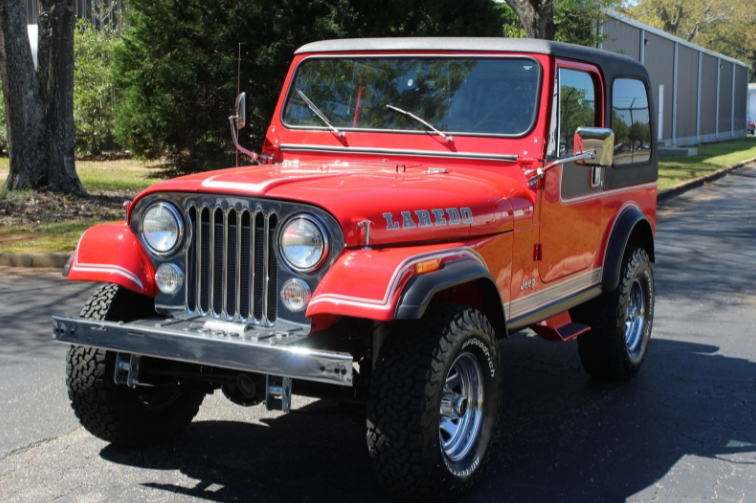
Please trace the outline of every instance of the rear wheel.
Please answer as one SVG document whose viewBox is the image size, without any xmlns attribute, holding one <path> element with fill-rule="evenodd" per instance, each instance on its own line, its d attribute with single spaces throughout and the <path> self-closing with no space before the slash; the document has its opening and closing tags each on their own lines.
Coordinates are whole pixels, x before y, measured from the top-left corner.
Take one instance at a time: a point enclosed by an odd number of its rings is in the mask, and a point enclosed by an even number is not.
<svg viewBox="0 0 756 503">
<path fill-rule="evenodd" d="M 82 426 L 97 437 L 114 444 L 132 447 L 148 446 L 167 441 L 182 431 L 197 413 L 205 395 L 201 391 L 186 388 L 181 382 L 133 389 L 123 385 L 116 385 L 114 381 L 116 353 L 94 348 L 73 345 L 67 355 L 67 377 L 66 382 L 71 405 Z M 114 321 L 127 321 L 154 313 L 152 299 L 135 294 L 116 285 L 105 285 L 96 291 L 81 311 L 81 316 L 85 318 Z"/>
<path fill-rule="evenodd" d="M 368 408 L 368 446 L 376 476 L 391 493 L 404 499 L 443 501 L 462 493 L 473 485 L 488 455 L 493 438 L 500 397 L 500 374 L 498 346 L 493 330 L 484 315 L 473 309 L 450 305 L 430 306 L 422 320 L 396 326 L 381 350 L 373 373 Z"/>
<path fill-rule="evenodd" d="M 615 291 L 606 292 L 599 297 L 570 311 L 574 321 L 591 326 L 591 330 L 578 337 L 578 348 L 581 362 L 588 373 L 597 377 L 619 380 L 625 380 L 634 376 L 639 370 L 643 362 L 652 331 L 654 306 L 654 283 L 648 255 L 642 248 L 628 247 L 623 260 L 619 286 Z"/>
</svg>

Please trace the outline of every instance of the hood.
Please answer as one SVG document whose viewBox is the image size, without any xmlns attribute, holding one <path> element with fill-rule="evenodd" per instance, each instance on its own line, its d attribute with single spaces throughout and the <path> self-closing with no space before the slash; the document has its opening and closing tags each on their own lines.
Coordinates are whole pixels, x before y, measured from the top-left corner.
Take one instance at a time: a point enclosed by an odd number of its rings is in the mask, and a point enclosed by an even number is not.
<svg viewBox="0 0 756 503">
<path fill-rule="evenodd" d="M 524 180 L 518 181 L 509 176 L 490 170 L 470 168 L 436 168 L 423 164 L 401 164 L 377 162 L 354 163 L 290 163 L 244 167 L 191 175 L 153 185 L 139 196 L 160 192 L 187 192 L 220 193 L 239 196 L 281 199 L 316 205 L 331 213 L 341 224 L 347 246 L 363 245 L 363 231 L 358 225 L 361 221 L 370 220 L 370 244 L 376 246 L 387 244 L 465 239 L 470 237 L 498 233 L 513 229 L 513 206 L 532 205 L 532 197 Z M 507 175 L 523 175 L 516 165 L 505 170 Z"/>
</svg>

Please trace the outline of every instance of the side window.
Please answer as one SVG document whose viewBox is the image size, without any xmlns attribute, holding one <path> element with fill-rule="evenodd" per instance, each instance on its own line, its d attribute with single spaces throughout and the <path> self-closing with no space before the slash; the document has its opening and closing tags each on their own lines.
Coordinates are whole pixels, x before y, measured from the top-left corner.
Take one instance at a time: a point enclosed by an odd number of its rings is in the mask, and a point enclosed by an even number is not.
<svg viewBox="0 0 756 503">
<path fill-rule="evenodd" d="M 573 140 L 575 130 L 579 127 L 593 127 L 597 125 L 594 81 L 590 74 L 582 71 L 560 68 L 559 73 L 559 135 L 558 156 L 568 156 L 573 155 Z"/>
<path fill-rule="evenodd" d="M 616 79 L 613 84 L 612 99 L 612 122 L 611 126 L 615 133 L 615 143 L 614 164 L 618 166 L 645 162 L 649 161 L 651 152 L 651 135 L 648 99 L 645 87 L 641 81 L 634 79 Z"/>
</svg>

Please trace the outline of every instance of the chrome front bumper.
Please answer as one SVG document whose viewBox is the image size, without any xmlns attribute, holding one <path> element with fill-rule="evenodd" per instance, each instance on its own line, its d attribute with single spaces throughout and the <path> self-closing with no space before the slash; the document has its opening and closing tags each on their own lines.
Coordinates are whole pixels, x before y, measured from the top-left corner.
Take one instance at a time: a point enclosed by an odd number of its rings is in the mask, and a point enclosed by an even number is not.
<svg viewBox="0 0 756 503">
<path fill-rule="evenodd" d="M 346 386 L 353 386 L 353 358 L 351 354 L 310 348 L 305 345 L 309 340 L 307 336 L 297 335 L 295 331 L 245 331 L 244 325 L 227 323 L 225 327 L 202 320 L 191 320 L 152 318 L 127 323 L 103 321 L 80 318 L 52 317 L 53 340 L 63 343 L 100 348 L 113 351 L 211 366 Z"/>
</svg>

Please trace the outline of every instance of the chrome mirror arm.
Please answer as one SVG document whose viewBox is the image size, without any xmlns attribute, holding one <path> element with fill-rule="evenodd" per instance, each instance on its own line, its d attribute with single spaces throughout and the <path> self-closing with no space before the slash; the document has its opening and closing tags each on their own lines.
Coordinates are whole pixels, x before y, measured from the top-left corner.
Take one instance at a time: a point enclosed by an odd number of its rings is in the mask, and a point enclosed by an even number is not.
<svg viewBox="0 0 756 503">
<path fill-rule="evenodd" d="M 247 155 L 252 158 L 252 160 L 257 162 L 261 159 L 266 162 L 272 161 L 272 157 L 261 154 L 256 153 L 246 149 L 239 144 L 238 140 L 237 131 L 235 123 L 237 116 L 230 116 L 229 119 L 232 137 L 235 147 L 241 152 Z"/>
<path fill-rule="evenodd" d="M 525 176 L 536 174 L 528 180 L 528 184 L 532 185 L 544 177 L 545 172 L 557 166 L 572 162 L 589 159 L 596 159 L 596 150 L 591 150 L 575 156 L 558 159 L 541 168 L 533 169 L 525 171 Z"/>
</svg>

